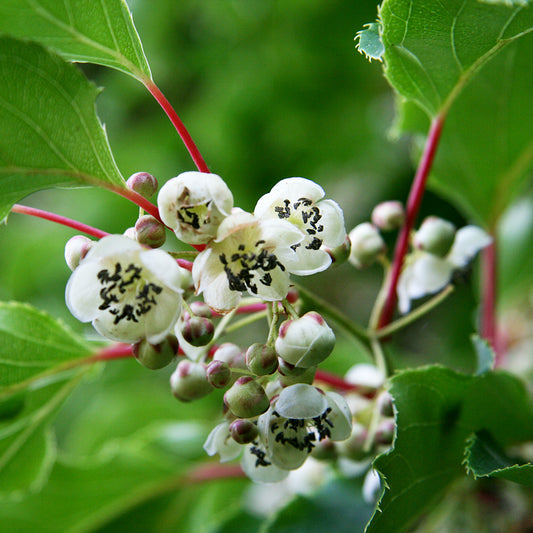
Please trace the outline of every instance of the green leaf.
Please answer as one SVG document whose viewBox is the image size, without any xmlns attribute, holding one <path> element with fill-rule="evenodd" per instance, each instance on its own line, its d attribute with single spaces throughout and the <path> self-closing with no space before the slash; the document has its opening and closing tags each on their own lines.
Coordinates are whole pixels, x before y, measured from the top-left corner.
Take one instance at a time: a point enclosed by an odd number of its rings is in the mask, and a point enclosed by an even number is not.
<svg viewBox="0 0 533 533">
<path fill-rule="evenodd" d="M 56 456 L 56 448 L 54 439 L 48 426 L 65 400 L 79 381 L 82 373 L 69 379 L 42 385 L 26 392 L 23 401 L 23 407 L 15 418 L 0 421 L 0 495 L 39 489 L 45 482 Z"/>
<path fill-rule="evenodd" d="M 281 510 L 265 529 L 265 533 L 307 533 L 313 531 L 319 531 L 339 533 L 356 533 L 363 532 L 365 525 L 373 512 L 373 507 L 364 502 L 361 495 L 361 485 L 359 481 L 337 479 L 327 484 L 311 497 L 299 496 Z"/>
<path fill-rule="evenodd" d="M 465 473 L 462 464 L 466 442 L 470 435 L 482 429 L 487 430 L 501 447 L 533 440 L 533 408 L 524 385 L 517 377 L 501 372 L 491 372 L 478 376 L 459 374 L 449 369 L 438 367 L 429 367 L 422 369 L 404 371 L 391 379 L 391 390 L 397 413 L 397 433 L 392 450 L 377 458 L 374 465 L 382 476 L 386 489 L 379 505 L 379 511 L 375 513 L 367 529 L 369 533 L 386 531 L 390 533 L 403 531 L 432 504 L 436 502 L 454 479 Z"/>
<path fill-rule="evenodd" d="M 124 181 L 114 161 L 105 132 L 95 113 L 95 101 L 98 91 L 95 86 L 86 80 L 78 68 L 37 44 L 21 41 L 3 36 L 0 40 L 0 153 L 0 220 L 4 218 L 13 204 L 28 194 L 45 188 L 63 186 L 75 187 L 80 185 L 125 186 Z"/>
<path fill-rule="evenodd" d="M 469 442 L 466 452 L 465 465 L 468 471 L 473 474 L 475 478 L 488 476 L 506 479 L 533 488 L 533 464 L 520 462 L 507 456 L 501 448 L 487 432 L 480 432 L 472 437 Z"/>
<path fill-rule="evenodd" d="M 64 326 L 45 313 L 25 304 L 17 303 L 0 303 L 0 398 L 4 398 L 13 391 L 29 384 L 43 375 L 63 364 L 89 356 L 91 352 L 89 347 Z M 14 408 L 13 400 L 9 400 L 10 403 L 0 404 L 0 414 L 8 407 Z"/>
<path fill-rule="evenodd" d="M 95 63 L 114 68 L 137 78 L 150 78 L 150 70 L 130 12 L 124 0 L 3 0 L 0 4 L 0 31 L 17 37 L 27 38 L 38 41 L 44 45 L 55 49 L 70 61 Z"/>
<path fill-rule="evenodd" d="M 428 121 L 419 115 L 422 109 L 428 117 L 447 116 L 429 184 L 458 204 L 468 216 L 485 225 L 492 226 L 521 189 L 533 165 L 533 137 L 527 125 L 533 118 L 533 103 L 530 97 L 533 74 L 528 65 L 533 49 L 533 8 L 523 4 L 510 6 L 482 3 L 477 0 L 453 0 L 444 3 L 437 0 L 385 0 L 380 12 L 386 76 L 398 93 L 399 118 L 396 127 L 399 131 L 417 131 L 426 134 Z"/>
</svg>

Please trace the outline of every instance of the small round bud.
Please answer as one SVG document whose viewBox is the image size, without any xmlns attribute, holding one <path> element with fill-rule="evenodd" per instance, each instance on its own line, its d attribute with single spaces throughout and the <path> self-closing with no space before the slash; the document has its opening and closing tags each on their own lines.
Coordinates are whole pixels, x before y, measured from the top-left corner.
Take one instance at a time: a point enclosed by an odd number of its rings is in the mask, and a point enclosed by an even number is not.
<svg viewBox="0 0 533 533">
<path fill-rule="evenodd" d="M 212 360 L 208 365 L 206 371 L 207 378 L 209 382 L 213 387 L 218 388 L 223 388 L 227 386 L 230 382 L 232 377 L 230 368 L 225 362 L 217 360 Z"/>
<path fill-rule="evenodd" d="M 193 346 L 199 347 L 208 344 L 213 339 L 214 333 L 214 326 L 211 320 L 207 319 L 208 318 L 194 316 L 186 320 L 180 324 L 180 329 L 184 340 Z"/>
<path fill-rule="evenodd" d="M 229 428 L 229 432 L 231 436 L 237 443 L 242 444 L 247 444 L 255 440 L 258 435 L 258 430 L 257 425 L 250 420 L 246 419 L 237 419 L 230 424 Z"/>
<path fill-rule="evenodd" d="M 165 243 L 166 237 L 165 229 L 164 225 L 152 216 L 150 215 L 142 215 L 137 221 L 135 225 L 136 239 L 139 243 L 149 246 L 152 248 L 157 248 L 161 246 Z"/>
<path fill-rule="evenodd" d="M 86 256 L 92 245 L 93 241 L 82 235 L 75 235 L 66 242 L 64 254 L 66 263 L 73 272 L 76 269 L 82 259 Z"/>
<path fill-rule="evenodd" d="M 351 242 L 348 236 L 346 236 L 344 242 L 340 245 L 333 249 L 326 247 L 323 248 L 330 256 L 332 260 L 332 264 L 337 265 L 341 264 L 347 261 L 349 258 L 351 250 Z"/>
<path fill-rule="evenodd" d="M 258 416 L 268 410 L 269 406 L 269 401 L 262 386 L 250 377 L 246 376 L 238 379 L 228 391 L 224 395 L 224 401 L 232 413 L 240 418 L 250 418 Z"/>
<path fill-rule="evenodd" d="M 444 257 L 449 252 L 455 237 L 455 227 L 452 223 L 437 217 L 427 217 L 423 222 L 419 229 L 414 236 L 413 241 L 414 247 L 440 257 Z"/>
<path fill-rule="evenodd" d="M 274 373 L 278 367 L 278 359 L 277 354 L 273 348 L 265 344 L 255 343 L 250 346 L 246 352 L 245 359 L 248 369 L 255 374 L 260 376 L 267 375 Z"/>
<path fill-rule="evenodd" d="M 126 183 L 127 187 L 132 190 L 136 192 L 142 196 L 147 199 L 154 195 L 158 187 L 158 183 L 156 179 L 150 174 L 146 172 L 137 172 L 129 177 Z"/>
<path fill-rule="evenodd" d="M 387 201 L 376 205 L 372 212 L 371 217 L 372 223 L 378 228 L 383 231 L 390 231 L 401 228 L 405 220 L 405 211 L 402 203 L 398 201 Z"/>
<path fill-rule="evenodd" d="M 218 360 L 227 363 L 230 368 L 233 369 L 247 370 L 245 359 L 245 355 L 239 346 L 229 342 L 220 345 L 214 353 L 213 356 L 213 360 Z"/>
<path fill-rule="evenodd" d="M 364 268 L 369 266 L 374 263 L 379 256 L 385 251 L 386 245 L 377 228 L 369 223 L 365 222 L 358 225 L 349 233 L 349 238 L 351 242 L 351 250 L 349 260 L 352 264 L 358 268 Z"/>
<path fill-rule="evenodd" d="M 340 454 L 356 461 L 360 461 L 368 457 L 371 451 L 365 449 L 366 440 L 368 435 L 368 429 L 359 423 L 353 423 L 352 430 L 350 437 L 344 441 L 336 443 L 336 448 Z"/>
<path fill-rule="evenodd" d="M 295 320 L 287 320 L 282 323 L 279 329 L 279 333 L 275 343 L 275 348 L 280 357 L 289 363 L 298 367 L 306 368 L 317 365 L 329 356 L 334 347 L 335 341 L 335 335 L 320 314 L 312 311 Z"/>
<path fill-rule="evenodd" d="M 156 345 L 149 344 L 145 339 L 137 343 L 132 346 L 132 353 L 139 363 L 148 368 L 154 370 L 160 369 L 168 365 L 173 359 L 177 353 L 179 347 L 176 339 L 171 337 L 170 337 L 161 343 Z"/>
<path fill-rule="evenodd" d="M 170 382 L 172 393 L 177 399 L 186 402 L 198 399 L 203 397 L 210 393 L 213 389 L 212 385 L 207 381 L 205 365 L 187 360 L 181 360 L 176 369 L 170 378 Z"/>
<path fill-rule="evenodd" d="M 297 377 L 301 375 L 306 372 L 306 369 L 301 367 L 297 367 L 289 363 L 280 357 L 278 360 L 279 364 L 278 369 L 279 374 L 283 376 L 290 377 Z"/>
<path fill-rule="evenodd" d="M 211 309 L 208 305 L 201 301 L 194 301 L 189 303 L 189 306 L 194 316 L 202 317 L 210 319 L 213 314 Z M 188 320 L 191 316 L 189 312 L 185 310 L 182 317 L 184 321 Z"/>
<path fill-rule="evenodd" d="M 394 417 L 394 412 L 393 401 L 391 395 L 386 390 L 380 394 L 377 400 L 380 414 L 386 417 Z"/>
</svg>

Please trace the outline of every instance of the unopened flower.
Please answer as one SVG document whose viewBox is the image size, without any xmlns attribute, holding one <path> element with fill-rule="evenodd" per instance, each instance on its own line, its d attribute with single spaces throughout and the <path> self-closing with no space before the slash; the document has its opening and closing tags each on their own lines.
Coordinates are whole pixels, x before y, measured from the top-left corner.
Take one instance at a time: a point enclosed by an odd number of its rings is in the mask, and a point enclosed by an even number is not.
<svg viewBox="0 0 533 533">
<path fill-rule="evenodd" d="M 198 293 L 203 293 L 204 301 L 211 307 L 220 311 L 226 311 L 237 307 L 243 291 L 269 301 L 281 300 L 286 297 L 289 287 L 289 273 L 284 264 L 293 260 L 294 251 L 291 247 L 303 240 L 301 232 L 286 222 L 279 220 L 261 220 L 249 213 L 235 209 L 233 213 L 220 224 L 216 239 L 210 242 L 205 250 L 199 254 L 193 264 L 192 275 Z"/>
<path fill-rule="evenodd" d="M 385 251 L 386 247 L 385 243 L 378 230 L 375 226 L 367 222 L 359 224 L 350 231 L 349 236 L 351 243 L 351 248 L 349 260 L 356 268 L 364 268 L 369 266 L 374 263 L 379 256 Z"/>
<path fill-rule="evenodd" d="M 71 276 L 66 289 L 66 302 L 69 309 L 76 318 L 83 322 L 91 321 L 96 330 L 105 337 L 119 342 L 136 343 L 145 338 L 150 344 L 158 344 L 165 338 L 174 325 L 181 311 L 181 294 L 182 270 L 168 254 L 160 250 L 146 250 L 139 243 L 121 235 L 110 235 L 95 243 Z"/>
<path fill-rule="evenodd" d="M 255 207 L 254 214 L 259 217 L 288 221 L 301 231 L 304 236 L 302 241 L 293 246 L 296 253 L 293 262 L 286 265 L 290 272 L 299 275 L 308 275 L 322 271 L 329 267 L 332 261 L 331 257 L 323 247 L 333 249 L 343 244 L 346 236 L 343 212 L 337 203 L 328 199 L 323 199 L 325 194 L 322 188 L 311 180 L 298 177 L 282 179 L 272 188 L 271 192 L 261 197 Z"/>
<path fill-rule="evenodd" d="M 385 201 L 375 206 L 372 212 L 371 217 L 372 223 L 378 228 L 383 231 L 391 231 L 399 228 L 403 225 L 405 218 L 405 211 L 402 203 L 398 201 Z"/>
<path fill-rule="evenodd" d="M 65 246 L 65 253 L 64 251 L 65 260 L 70 269 L 73 271 L 77 268 L 80 262 L 87 254 L 94 242 L 88 238 L 82 235 L 76 235 L 69 239 Z"/>
<path fill-rule="evenodd" d="M 479 251 L 491 243 L 493 239 L 484 231 L 478 227 L 470 225 L 462 228 L 456 232 L 450 251 L 443 258 L 424 251 L 416 251 L 408 259 L 399 279 L 397 290 L 399 302 L 399 309 L 401 313 L 406 313 L 410 310 L 411 300 L 419 298 L 437 292 L 445 287 L 450 281 L 454 271 L 467 265 Z"/>
<path fill-rule="evenodd" d="M 233 198 L 231 192 L 224 181 L 216 174 L 197 172 L 192 171 L 183 173 L 167 182 L 161 189 L 158 195 L 158 206 L 161 218 L 166 225 L 172 229 L 180 240 L 192 244 L 205 244 L 216 236 L 218 227 L 224 218 L 229 215 L 233 206 Z"/>
<path fill-rule="evenodd" d="M 433 255 L 444 257 L 449 252 L 454 241 L 456 229 L 452 223 L 438 217 L 430 216 L 425 219 L 416 233 L 413 238 L 413 246 L 418 249 L 425 251 Z"/>
</svg>

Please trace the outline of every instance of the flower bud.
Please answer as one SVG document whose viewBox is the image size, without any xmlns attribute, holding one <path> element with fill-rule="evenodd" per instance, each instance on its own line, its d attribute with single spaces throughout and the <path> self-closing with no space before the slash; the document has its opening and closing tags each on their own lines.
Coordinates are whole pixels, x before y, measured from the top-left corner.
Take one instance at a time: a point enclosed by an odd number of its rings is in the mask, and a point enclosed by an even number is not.
<svg viewBox="0 0 533 533">
<path fill-rule="evenodd" d="M 427 217 L 423 222 L 419 229 L 414 236 L 413 241 L 414 247 L 440 257 L 444 257 L 449 252 L 454 240 L 455 234 L 455 227 L 452 223 L 437 217 Z"/>
<path fill-rule="evenodd" d="M 209 382 L 213 387 L 218 388 L 224 388 L 230 383 L 231 379 L 231 371 L 229 367 L 225 362 L 217 360 L 212 360 L 208 365 L 206 371 L 207 378 Z"/>
<path fill-rule="evenodd" d="M 372 212 L 371 217 L 372 223 L 378 228 L 383 231 L 390 231 L 401 228 L 405 220 L 405 211 L 402 203 L 398 201 L 387 201 L 376 205 Z"/>
<path fill-rule="evenodd" d="M 250 371 L 259 376 L 268 375 L 274 373 L 278 366 L 278 358 L 274 349 L 266 344 L 254 343 L 248 349 L 245 356 L 246 365 Z"/>
<path fill-rule="evenodd" d="M 158 183 L 156 179 L 150 174 L 146 172 L 137 172 L 129 177 L 126 183 L 127 187 L 132 190 L 136 192 L 142 196 L 147 199 L 154 195 L 158 187 Z"/>
<path fill-rule="evenodd" d="M 269 406 L 269 401 L 263 388 L 261 385 L 248 376 L 245 376 L 238 379 L 234 384 L 224 395 L 224 401 L 232 413 L 240 418 L 250 418 L 258 416 L 268 410 Z"/>
<path fill-rule="evenodd" d="M 154 370 L 160 369 L 168 365 L 173 359 L 177 353 L 179 346 L 176 337 L 169 337 L 164 341 L 156 345 L 149 344 L 145 339 L 137 343 L 132 346 L 132 353 L 139 363 L 148 368 Z"/>
<path fill-rule="evenodd" d="M 231 436 L 237 443 L 242 444 L 247 444 L 255 440 L 258 435 L 258 430 L 257 425 L 250 420 L 246 419 L 237 419 L 230 424 L 229 428 L 229 432 Z"/>
<path fill-rule="evenodd" d="M 330 256 L 332 260 L 332 264 L 338 265 L 343 263 L 347 261 L 350 255 L 351 249 L 351 242 L 348 236 L 346 236 L 344 242 L 340 245 L 334 248 L 322 247 Z"/>
<path fill-rule="evenodd" d="M 245 362 L 245 356 L 243 352 L 240 347 L 232 343 L 228 342 L 220 345 L 214 353 L 213 356 L 213 360 L 218 360 L 227 363 L 230 369 L 248 370 Z"/>
<path fill-rule="evenodd" d="M 186 320 L 179 325 L 182 336 L 184 340 L 193 346 L 197 347 L 204 346 L 212 340 L 214 335 L 214 326 L 211 320 L 207 319 L 208 318 L 194 316 Z"/>
<path fill-rule="evenodd" d="M 211 308 L 206 304 L 202 301 L 197 301 L 189 302 L 189 306 L 194 316 L 202 317 L 210 319 L 213 314 Z M 181 318 L 185 321 L 188 320 L 191 316 L 189 312 L 185 310 Z"/>
<path fill-rule="evenodd" d="M 278 370 L 279 374 L 286 377 L 293 377 L 295 378 L 302 375 L 306 372 L 306 369 L 301 367 L 297 367 L 289 363 L 280 357 L 278 360 L 279 365 Z"/>
<path fill-rule="evenodd" d="M 334 347 L 335 341 L 335 336 L 333 332 L 319 313 L 312 311 L 295 320 L 287 320 L 282 323 L 279 329 L 279 333 L 275 343 L 275 348 L 277 352 L 284 360 L 293 365 L 305 368 L 317 365 L 329 356 Z"/>
<path fill-rule="evenodd" d="M 135 230 L 136 240 L 141 244 L 155 248 L 161 247 L 165 243 L 166 237 L 165 229 L 164 225 L 152 216 L 150 215 L 142 215 L 137 221 L 135 225 Z"/>
<path fill-rule="evenodd" d="M 365 445 L 368 434 L 367 428 L 358 423 L 353 423 L 351 434 L 348 439 L 336 444 L 338 452 L 344 456 L 355 461 L 360 461 L 368 457 L 371 451 L 365 450 Z"/>
<path fill-rule="evenodd" d="M 394 417 L 394 410 L 393 401 L 391 396 L 389 392 L 385 391 L 380 394 L 377 400 L 378 404 L 379 411 L 382 416 L 389 417 Z"/>
<path fill-rule="evenodd" d="M 65 260 L 67 264 L 72 271 L 76 269 L 80 262 L 87 254 L 93 243 L 89 238 L 81 235 L 76 235 L 68 240 L 65 246 Z"/>
<path fill-rule="evenodd" d="M 176 369 L 170 378 L 170 382 L 172 393 L 177 399 L 186 402 L 198 399 L 203 397 L 210 393 L 213 389 L 212 385 L 207 381 L 205 365 L 187 360 L 181 360 Z"/>
<path fill-rule="evenodd" d="M 364 268 L 369 266 L 374 263 L 377 258 L 385 251 L 386 246 L 377 228 L 369 223 L 365 222 L 358 225 L 350 232 L 349 237 L 351 244 L 351 250 L 349 260 L 352 264 L 358 268 Z"/>
</svg>

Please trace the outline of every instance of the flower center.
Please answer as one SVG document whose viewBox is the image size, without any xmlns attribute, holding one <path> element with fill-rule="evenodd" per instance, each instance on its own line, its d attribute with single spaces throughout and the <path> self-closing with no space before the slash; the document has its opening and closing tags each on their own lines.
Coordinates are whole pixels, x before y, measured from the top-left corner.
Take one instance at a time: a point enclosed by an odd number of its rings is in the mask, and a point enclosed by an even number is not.
<svg viewBox="0 0 533 533">
<path fill-rule="evenodd" d="M 330 428 L 335 427 L 328 416 L 332 409 L 328 407 L 322 415 L 309 419 L 286 419 L 282 417 L 274 410 L 272 414 L 272 419 L 270 423 L 270 431 L 275 434 L 275 441 L 284 445 L 289 445 L 301 451 L 306 450 L 309 454 L 315 445 L 314 443 L 317 439 L 320 441 L 331 436 Z"/>
<path fill-rule="evenodd" d="M 319 249 L 323 241 L 317 236 L 323 231 L 324 226 L 318 222 L 323 218 L 319 208 L 309 199 L 301 197 L 295 203 L 285 198 L 282 205 L 276 205 L 274 209 L 279 219 L 285 219 L 299 227 L 305 230 L 308 236 L 306 249 L 315 250 Z M 295 249 L 301 245 L 297 244 L 291 248 Z"/>
<path fill-rule="evenodd" d="M 266 286 L 270 286 L 273 280 L 270 271 L 279 267 L 282 271 L 286 270 L 283 264 L 279 262 L 276 256 L 260 245 L 266 244 L 264 240 L 258 240 L 254 245 L 251 250 L 247 250 L 244 244 L 238 244 L 238 251 L 234 253 L 228 258 L 225 253 L 219 254 L 219 259 L 223 266 L 228 280 L 230 290 L 242 292 L 248 290 L 254 294 L 258 294 L 258 288 L 255 279 L 258 278 L 260 283 Z"/>
<path fill-rule="evenodd" d="M 180 223 L 191 227 L 196 230 L 199 230 L 201 226 L 209 224 L 211 220 L 211 206 L 212 202 L 209 201 L 205 203 L 192 206 L 185 206 L 177 210 L 177 217 Z"/>
<path fill-rule="evenodd" d="M 98 309 L 106 310 L 115 317 L 114 324 L 118 324 L 122 320 L 137 322 L 139 317 L 149 312 L 157 303 L 155 296 L 162 292 L 162 287 L 150 282 L 146 282 L 141 275 L 143 268 L 130 263 L 125 270 L 118 261 L 114 267 L 112 275 L 109 270 L 103 269 L 98 272 L 97 278 L 102 286 L 99 294 L 102 302 Z"/>
</svg>

